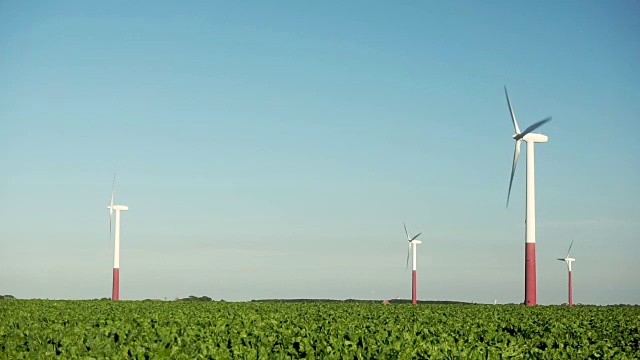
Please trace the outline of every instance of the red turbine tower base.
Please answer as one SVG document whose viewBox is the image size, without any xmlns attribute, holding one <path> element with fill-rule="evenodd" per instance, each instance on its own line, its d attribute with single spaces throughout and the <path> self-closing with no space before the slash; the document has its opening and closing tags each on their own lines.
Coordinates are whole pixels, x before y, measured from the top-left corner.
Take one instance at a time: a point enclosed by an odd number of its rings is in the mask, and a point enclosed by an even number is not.
<svg viewBox="0 0 640 360">
<path fill-rule="evenodd" d="M 113 271 L 113 281 L 112 296 L 112 300 L 119 300 L 119 268 L 114 268 Z"/>
<path fill-rule="evenodd" d="M 412 304 L 417 304 L 417 272 L 418 271 L 414 270 L 412 272 Z"/>
<path fill-rule="evenodd" d="M 535 243 L 526 243 L 525 254 L 525 305 L 532 306 L 537 304 L 536 293 L 536 256 Z"/>
<path fill-rule="evenodd" d="M 568 294 L 569 307 L 572 307 L 573 303 L 572 298 L 572 273 L 570 270 L 568 273 L 568 281 L 569 285 Z"/>
</svg>

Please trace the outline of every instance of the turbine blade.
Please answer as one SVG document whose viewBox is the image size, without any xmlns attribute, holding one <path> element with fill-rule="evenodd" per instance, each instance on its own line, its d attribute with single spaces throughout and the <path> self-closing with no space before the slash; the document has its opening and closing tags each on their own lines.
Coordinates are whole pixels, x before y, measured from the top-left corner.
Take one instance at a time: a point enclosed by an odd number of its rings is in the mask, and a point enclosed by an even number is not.
<svg viewBox="0 0 640 360">
<path fill-rule="evenodd" d="M 110 216 L 112 213 L 112 209 L 114 202 L 114 197 L 115 181 L 116 175 L 114 171 L 114 175 L 112 184 L 112 188 L 110 204 Z"/>
<path fill-rule="evenodd" d="M 409 238 L 408 232 L 406 226 L 407 225 L 403 222 L 404 227 L 406 235 L 408 240 L 411 241 L 410 236 Z"/>
<path fill-rule="evenodd" d="M 510 197 L 510 193 L 512 186 L 513 180 L 519 157 L 520 151 L 521 140 L 517 140 L 515 146 L 513 161 L 510 179 L 508 194 L 507 200 L 506 207 L 508 207 Z"/>
<path fill-rule="evenodd" d="M 565 259 L 560 258 L 556 259 L 560 261 L 565 261 Z"/>
<path fill-rule="evenodd" d="M 415 240 L 417 238 L 422 234 L 420 233 L 419 233 L 416 235 L 412 238 L 411 237 L 411 241 Z"/>
<path fill-rule="evenodd" d="M 109 212 L 110 218 L 110 243 L 113 237 L 112 234 L 112 216 L 114 201 L 114 196 L 115 182 L 116 174 L 114 171 L 114 175 L 112 185 L 112 190 L 110 204 Z"/>
<path fill-rule="evenodd" d="M 516 135 L 516 139 L 520 139 L 526 135 L 552 119 L 552 117 L 548 117 L 544 119 L 537 122 L 525 129 L 522 133 L 517 136 Z"/>
<path fill-rule="evenodd" d="M 409 243 L 408 254 L 407 252 L 406 267 L 406 271 L 408 268 L 409 260 L 411 248 L 411 243 Z"/>
<path fill-rule="evenodd" d="M 573 243 L 573 239 L 571 243 L 566 257 L 568 258 L 570 253 L 571 248 L 572 248 Z"/>
<path fill-rule="evenodd" d="M 520 134 L 520 131 L 515 115 L 511 105 L 507 90 L 506 85 L 504 87 L 506 98 L 507 100 L 510 113 L 516 134 Z"/>
</svg>

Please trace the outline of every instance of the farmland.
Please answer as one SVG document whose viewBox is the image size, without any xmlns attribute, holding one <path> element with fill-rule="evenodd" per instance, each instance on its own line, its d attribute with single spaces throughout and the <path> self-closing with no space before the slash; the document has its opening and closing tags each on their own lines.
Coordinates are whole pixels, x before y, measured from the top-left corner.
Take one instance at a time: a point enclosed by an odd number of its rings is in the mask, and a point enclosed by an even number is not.
<svg viewBox="0 0 640 360">
<path fill-rule="evenodd" d="M 547 358 L 551 359 L 594 358 L 640 359 L 640 308 L 580 306 L 571 308 L 556 306 L 539 307 L 478 305 L 427 305 L 355 303 L 300 303 L 266 302 L 232 303 L 218 302 L 104 301 L 0 300 L 0 359 L 47 359 L 58 356 L 62 358 L 129 359 L 296 359 L 407 359 L 418 358 L 451 359 Z"/>
</svg>

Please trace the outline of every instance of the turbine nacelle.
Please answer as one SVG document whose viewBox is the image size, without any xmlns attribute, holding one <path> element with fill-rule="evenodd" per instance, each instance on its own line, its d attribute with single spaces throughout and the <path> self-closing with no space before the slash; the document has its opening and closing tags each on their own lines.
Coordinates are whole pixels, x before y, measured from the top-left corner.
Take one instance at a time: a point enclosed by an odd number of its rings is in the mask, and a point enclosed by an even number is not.
<svg viewBox="0 0 640 360">
<path fill-rule="evenodd" d="M 111 210 L 122 211 L 127 211 L 129 209 L 128 206 L 122 205 L 115 205 L 111 206 L 112 205 L 106 207 Z"/>
<path fill-rule="evenodd" d="M 544 143 L 548 142 L 548 136 L 538 133 L 528 133 L 523 136 L 520 136 L 520 134 L 515 134 L 511 137 L 516 140 L 521 140 L 527 142 L 540 143 Z"/>
<path fill-rule="evenodd" d="M 423 243 L 419 240 L 413 240 L 409 242 L 412 244 L 419 244 Z"/>
<path fill-rule="evenodd" d="M 569 257 L 562 259 L 558 259 L 556 260 L 563 261 L 566 263 L 569 272 L 573 271 L 572 270 L 572 262 L 573 262 L 577 259 L 573 258 L 567 258 Z"/>
</svg>

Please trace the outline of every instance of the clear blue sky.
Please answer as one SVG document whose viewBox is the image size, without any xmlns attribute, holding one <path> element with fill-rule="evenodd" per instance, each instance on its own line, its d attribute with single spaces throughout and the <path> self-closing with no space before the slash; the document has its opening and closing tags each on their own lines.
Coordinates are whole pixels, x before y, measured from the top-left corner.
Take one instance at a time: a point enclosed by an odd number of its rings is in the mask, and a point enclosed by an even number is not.
<svg viewBox="0 0 640 360">
<path fill-rule="evenodd" d="M 25 298 L 92 298 L 110 296 L 113 251 L 108 232 L 108 204 L 113 173 L 117 168 L 116 202 L 131 207 L 122 217 L 121 297 L 128 299 L 207 295 L 215 299 L 242 300 L 261 298 L 371 298 L 410 297 L 411 274 L 405 270 L 406 242 L 401 222 L 406 221 L 411 232 L 424 232 L 419 250 L 419 298 L 490 302 L 523 302 L 525 174 L 526 153 L 521 157 L 508 210 L 505 205 L 514 141 L 502 85 L 507 85 L 522 128 L 549 115 L 554 119 L 539 130 L 549 136 L 549 143 L 536 145 L 538 298 L 540 304 L 563 303 L 566 298 L 566 267 L 559 260 L 574 239 L 574 301 L 585 303 L 640 303 L 640 271 L 636 264 L 640 249 L 640 148 L 636 136 L 640 131 L 640 4 L 636 1 L 447 2 L 153 1 L 38 1 L 1 1 L 0 14 L 0 293 Z"/>
</svg>

